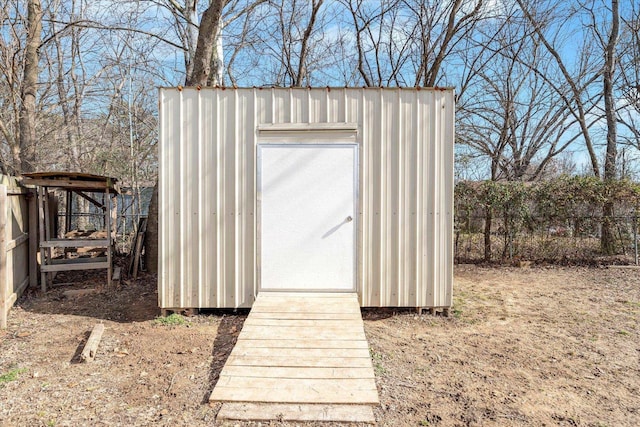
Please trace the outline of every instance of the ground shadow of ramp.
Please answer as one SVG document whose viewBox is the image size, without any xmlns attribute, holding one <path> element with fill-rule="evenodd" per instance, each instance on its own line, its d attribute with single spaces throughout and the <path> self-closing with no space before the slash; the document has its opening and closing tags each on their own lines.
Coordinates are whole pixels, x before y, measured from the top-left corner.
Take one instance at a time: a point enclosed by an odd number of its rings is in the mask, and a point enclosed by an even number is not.
<svg viewBox="0 0 640 427">
<path fill-rule="evenodd" d="M 233 349 L 223 368 L 209 400 L 224 403 L 218 415 L 218 419 L 257 420 L 374 422 L 372 406 L 379 403 L 372 365 L 357 297 L 355 293 L 301 293 L 269 292 L 258 296 Z"/>
</svg>

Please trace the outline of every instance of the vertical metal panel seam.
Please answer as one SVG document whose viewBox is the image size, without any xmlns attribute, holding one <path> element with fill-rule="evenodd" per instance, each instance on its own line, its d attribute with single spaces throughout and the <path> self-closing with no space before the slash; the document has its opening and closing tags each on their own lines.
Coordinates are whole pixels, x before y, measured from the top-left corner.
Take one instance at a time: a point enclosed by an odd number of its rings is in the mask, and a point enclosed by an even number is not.
<svg viewBox="0 0 640 427">
<path fill-rule="evenodd" d="M 435 197 L 435 192 L 434 190 L 433 207 L 433 225 L 436 237 L 432 243 L 434 251 L 434 262 L 432 267 L 433 287 L 433 306 L 438 305 L 439 298 L 440 278 L 440 253 L 441 245 L 440 245 L 442 233 L 441 233 L 439 217 L 441 201 L 439 197 Z M 433 147 L 433 160 L 432 171 L 434 187 L 439 190 L 441 181 L 439 164 L 441 143 L 438 143 L 441 132 L 440 120 L 439 120 L 441 109 L 440 97 L 434 92 L 434 116 L 433 114 L 434 129 L 432 141 Z"/>
<path fill-rule="evenodd" d="M 407 197 L 406 188 L 406 170 L 404 162 L 404 158 L 409 144 L 408 135 L 408 131 L 405 131 L 406 127 L 405 121 L 406 119 L 405 109 L 404 89 L 398 89 L 397 93 L 398 103 L 398 146 L 397 160 L 398 208 L 398 213 L 396 222 L 398 229 L 398 269 L 397 273 L 398 279 L 395 286 L 399 305 L 404 306 L 408 305 L 406 298 L 407 294 L 406 287 L 406 277 L 405 270 L 407 262 L 406 257 L 406 241 L 407 235 L 405 222 L 407 211 L 405 208 L 405 201 Z"/>
<path fill-rule="evenodd" d="M 423 190 L 422 175 L 422 160 L 423 142 L 421 128 L 421 115 L 422 106 L 418 93 L 415 94 L 414 111 L 415 123 L 414 123 L 416 147 L 416 155 L 414 161 L 416 165 L 415 169 L 416 173 L 415 179 L 416 181 L 416 196 L 414 209 L 416 213 L 413 220 L 415 222 L 416 234 L 416 249 L 413 255 L 415 264 L 415 290 L 416 306 L 424 306 L 422 271 L 422 236 L 425 230 L 421 227 L 422 215 L 422 211 L 421 207 Z"/>
<path fill-rule="evenodd" d="M 204 177 L 204 169 L 203 164 L 205 161 L 203 150 L 204 145 L 202 139 L 202 127 L 204 122 L 202 119 L 202 103 L 201 92 L 198 92 L 198 128 L 197 141 L 198 163 L 198 197 L 197 201 L 198 207 L 198 233 L 197 240 L 198 252 L 197 256 L 198 262 L 198 308 L 203 307 L 204 279 L 203 269 L 207 262 L 203 262 L 204 244 L 203 234 L 204 227 L 203 220 L 206 216 L 204 210 L 203 201 Z"/>
<path fill-rule="evenodd" d="M 180 248 L 182 249 L 184 236 L 184 223 L 183 219 L 184 207 L 184 174 L 181 163 L 183 161 L 184 141 L 183 128 L 184 120 L 183 113 L 184 105 L 183 92 L 179 91 L 179 148 L 178 173 L 178 188 L 180 189 L 180 193 L 178 197 L 179 211 L 178 225 L 180 229 L 180 233 L 178 243 Z M 179 260 L 180 258 L 178 277 L 182 277 L 184 270 L 184 251 L 180 250 Z M 184 307 L 184 292 L 182 292 L 182 282 L 180 279 L 179 283 L 173 285 L 179 287 L 179 301 L 180 307 Z"/>
<path fill-rule="evenodd" d="M 241 300 L 241 285 L 243 277 L 243 253 L 242 249 L 243 235 L 242 210 L 244 180 L 243 171 L 243 166 L 244 162 L 243 155 L 243 151 L 244 141 L 240 141 L 240 127 L 243 122 L 239 114 L 239 98 L 237 89 L 231 89 L 234 100 L 233 116 L 234 132 L 235 169 L 234 189 L 235 194 L 234 207 L 235 214 L 234 218 L 235 222 L 234 233 L 234 251 L 235 255 L 234 264 L 235 269 L 234 278 L 234 296 L 235 300 L 234 307 L 238 307 L 238 305 Z"/>
<path fill-rule="evenodd" d="M 216 184 L 217 188 L 217 195 L 216 199 L 217 209 L 217 219 L 216 223 L 217 231 L 217 259 L 218 265 L 217 272 L 217 307 L 224 307 L 224 289 L 225 285 L 224 278 L 224 250 L 223 246 L 224 240 L 224 214 L 225 216 L 224 203 L 225 193 L 222 179 L 224 172 L 224 159 L 223 144 L 221 138 L 221 123 L 220 100 L 220 91 L 215 91 L 215 103 L 216 107 L 215 118 L 216 128 L 215 132 L 216 148 L 217 176 Z"/>
<path fill-rule="evenodd" d="M 330 115 L 330 101 L 331 103 L 330 96 L 330 89 L 329 88 L 325 89 L 324 88 L 325 106 L 324 104 L 325 116 L 325 122 L 329 122 L 331 120 Z"/>
<path fill-rule="evenodd" d="M 368 207 L 369 192 L 367 184 L 370 179 L 370 172 L 368 167 L 370 155 L 370 147 L 365 143 L 366 139 L 367 131 L 365 120 L 364 98 L 362 89 L 345 89 L 345 101 L 353 102 L 353 100 L 360 105 L 354 119 L 354 116 L 349 116 L 345 105 L 345 121 L 355 121 L 359 123 L 358 128 L 357 140 L 360 146 L 361 154 L 361 164 L 360 168 L 361 172 L 360 183 L 360 245 L 358 253 L 358 259 L 360 264 L 359 281 L 359 292 L 360 304 L 364 306 L 369 305 L 371 289 L 368 268 L 369 253 L 366 242 L 368 234 L 370 213 Z"/>
<path fill-rule="evenodd" d="M 368 128 L 367 111 L 364 89 L 359 89 L 354 96 L 361 105 L 361 109 L 362 120 L 360 120 L 360 136 L 362 152 L 363 174 L 361 178 L 362 216 L 362 246 L 360 256 L 362 264 L 361 289 L 361 300 L 363 305 L 372 305 L 371 300 L 373 281 L 370 269 L 371 263 L 371 251 L 368 242 L 371 235 L 371 219 L 372 213 L 370 207 L 371 190 L 368 184 L 371 179 L 369 166 L 371 159 L 371 146 L 368 135 Z"/>
<path fill-rule="evenodd" d="M 433 232 L 430 243 L 431 251 L 430 257 L 431 261 L 430 270 L 430 305 L 435 306 L 437 295 L 437 284 L 438 246 L 437 242 L 440 236 L 437 220 L 438 198 L 433 190 L 430 199 L 430 210 L 431 212 L 430 225 Z M 432 105 L 432 113 L 430 120 L 432 123 L 432 129 L 430 133 L 431 157 L 429 165 L 429 172 L 431 176 L 432 189 L 437 188 L 438 182 L 437 169 L 438 149 L 437 138 L 439 131 L 437 116 L 439 112 L 439 104 L 433 91 L 431 94 L 433 100 Z"/>
<path fill-rule="evenodd" d="M 385 264 L 383 260 L 386 256 L 387 245 L 386 232 L 386 218 L 384 210 L 385 203 L 386 171 L 386 159 L 384 147 L 385 133 L 384 121 L 385 117 L 382 89 L 378 89 L 379 107 L 380 111 L 379 130 L 380 141 L 378 141 L 378 146 L 380 162 L 379 181 L 380 183 L 379 198 L 380 205 L 376 207 L 379 212 L 380 236 L 380 242 L 378 243 L 380 247 L 376 263 L 379 267 L 380 285 L 380 303 L 385 304 L 381 301 L 387 301 L 387 288 Z"/>
<path fill-rule="evenodd" d="M 159 245 L 158 252 L 159 256 L 158 263 L 158 302 L 160 307 L 164 307 L 164 292 L 166 285 L 163 272 L 164 264 L 163 259 L 164 257 L 165 245 L 163 241 L 164 236 L 163 227 L 163 215 L 161 215 L 161 210 L 164 200 L 161 192 L 163 188 L 162 179 L 164 177 L 163 166 L 164 143 L 165 139 L 163 128 L 165 121 L 163 118 L 164 110 L 162 106 L 164 98 L 164 91 L 159 88 L 157 92 L 158 94 L 158 136 L 159 140 L 158 147 L 159 170 L 157 195 L 158 199 L 158 211 L 159 215 L 158 222 L 158 241 Z"/>
</svg>

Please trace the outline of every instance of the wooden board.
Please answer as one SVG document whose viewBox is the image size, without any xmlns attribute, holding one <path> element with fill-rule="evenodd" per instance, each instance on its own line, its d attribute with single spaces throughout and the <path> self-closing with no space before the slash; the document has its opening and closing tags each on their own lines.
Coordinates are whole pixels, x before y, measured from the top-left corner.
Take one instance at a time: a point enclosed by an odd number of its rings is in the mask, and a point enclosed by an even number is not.
<svg viewBox="0 0 640 427">
<path fill-rule="evenodd" d="M 245 319 L 244 326 L 271 326 L 294 327 L 315 327 L 320 326 L 330 328 L 339 328 L 345 325 L 345 319 L 336 319 L 332 318 L 322 319 L 282 319 L 270 317 L 253 317 Z M 349 322 L 349 325 L 357 323 L 355 322 Z"/>
<path fill-rule="evenodd" d="M 368 349 L 355 349 L 351 348 L 347 349 L 339 348 L 330 349 L 324 348 L 297 348 L 279 349 L 254 347 L 250 345 L 250 342 L 245 341 L 236 345 L 230 356 L 275 357 L 284 357 L 304 359 L 305 358 L 317 358 L 321 357 L 338 358 L 369 358 L 369 353 Z"/>
<path fill-rule="evenodd" d="M 45 265 L 41 265 L 41 271 L 45 272 L 70 271 L 75 270 L 104 269 L 109 267 L 109 262 L 88 262 L 86 263 L 73 263 L 67 264 Z"/>
<path fill-rule="evenodd" d="M 278 388 L 265 389 L 260 383 L 254 382 L 255 387 L 238 387 L 216 386 L 212 392 L 210 400 L 222 402 L 260 402 L 283 403 L 316 403 L 339 404 L 366 404 L 375 405 L 379 403 L 377 389 L 353 389 L 346 386 L 339 386 L 334 379 L 332 385 L 326 384 L 321 388 L 317 382 L 305 383 L 309 380 L 296 379 L 294 383 L 281 384 Z"/>
<path fill-rule="evenodd" d="M 241 376 L 248 375 L 252 377 L 265 378 L 374 378 L 374 373 L 369 367 L 361 368 L 331 367 L 310 367 L 303 370 L 295 367 L 256 366 L 249 370 L 242 366 L 226 365 L 219 376 Z"/>
<path fill-rule="evenodd" d="M 236 344 L 245 343 L 254 347 L 262 347 L 274 349 L 308 348 L 359 348 L 368 349 L 368 344 L 366 340 L 328 340 L 306 339 L 273 340 L 267 339 L 246 339 L 240 336 Z"/>
<path fill-rule="evenodd" d="M 44 248 L 64 248 L 69 247 L 84 248 L 88 247 L 105 248 L 109 246 L 109 239 L 90 239 L 50 239 L 46 241 L 41 242 L 40 246 Z"/>
<path fill-rule="evenodd" d="M 371 359 L 356 294 L 338 293 L 324 294 L 285 292 L 271 292 L 259 294 L 210 397 L 212 401 L 235 402 L 242 406 L 231 406 L 221 419 L 235 419 L 276 420 L 283 412 L 260 411 L 261 406 L 243 406 L 247 403 L 296 404 L 290 407 L 291 420 L 315 421 L 332 420 L 324 416 L 343 418 L 341 410 L 351 413 L 338 404 L 370 405 L 379 403 Z M 374 419 L 370 406 L 362 406 L 355 411 L 367 420 Z M 235 418 L 242 408 L 247 409 L 247 418 Z M 350 421 L 349 415 L 341 421 Z M 311 404 L 322 406 L 303 406 Z"/>
<path fill-rule="evenodd" d="M 312 320 L 316 319 L 321 320 L 361 320 L 361 313 L 314 313 L 302 311 L 298 312 L 285 312 L 272 311 L 268 312 L 252 312 L 252 319 L 257 319 L 261 318 L 268 319 L 303 319 Z"/>
<path fill-rule="evenodd" d="M 342 340 L 365 340 L 366 338 L 363 331 L 351 328 L 343 330 L 337 329 L 327 329 L 303 327 L 279 327 L 275 326 L 255 327 L 248 326 L 243 338 L 246 339 L 269 339 L 273 340 L 296 339 Z"/>
<path fill-rule="evenodd" d="M 262 300 L 270 298 L 274 298 L 278 300 L 282 300 L 284 298 L 297 298 L 302 297 L 307 300 L 312 298 L 319 299 L 334 298 L 338 298 L 357 299 L 357 295 L 351 292 L 297 292 L 275 291 L 263 291 L 259 293 Z"/>
<path fill-rule="evenodd" d="M 375 418 L 371 407 L 366 405 L 332 405 L 310 404 L 267 404 L 245 403 L 224 403 L 217 416 L 218 420 L 261 421 L 277 420 L 295 422 L 319 421 L 330 422 L 375 423 Z"/>
<path fill-rule="evenodd" d="M 284 356 L 270 356 L 266 357 L 254 356 L 230 356 L 227 360 L 226 364 L 238 366 L 248 366 L 246 367 L 258 366 L 301 367 L 299 368 L 312 367 L 343 367 L 366 368 L 370 368 L 371 364 L 370 360 L 362 358 L 351 358 L 341 359 L 329 357 L 313 357 L 297 358 Z"/>
</svg>

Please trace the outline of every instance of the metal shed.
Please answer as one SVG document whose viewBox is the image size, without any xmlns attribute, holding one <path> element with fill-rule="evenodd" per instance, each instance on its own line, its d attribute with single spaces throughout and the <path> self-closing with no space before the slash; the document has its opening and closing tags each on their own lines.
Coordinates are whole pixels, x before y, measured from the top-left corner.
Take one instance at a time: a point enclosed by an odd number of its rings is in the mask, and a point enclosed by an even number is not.
<svg viewBox="0 0 640 427">
<path fill-rule="evenodd" d="M 450 307 L 452 302 L 453 262 L 453 179 L 455 95 L 452 89 L 426 88 L 399 89 L 375 88 L 160 88 L 159 93 L 159 229 L 160 233 L 159 304 L 162 309 L 251 307 L 258 292 L 276 290 L 293 291 L 356 291 L 362 307 Z"/>
</svg>

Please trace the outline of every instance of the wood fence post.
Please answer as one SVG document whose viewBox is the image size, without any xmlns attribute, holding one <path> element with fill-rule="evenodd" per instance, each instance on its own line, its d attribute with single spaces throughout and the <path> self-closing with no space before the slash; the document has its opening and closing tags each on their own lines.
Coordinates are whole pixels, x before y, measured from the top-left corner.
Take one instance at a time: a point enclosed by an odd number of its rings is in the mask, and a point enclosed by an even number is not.
<svg viewBox="0 0 640 427">
<path fill-rule="evenodd" d="M 37 257 L 39 241 L 38 240 L 38 221 L 37 192 L 33 190 L 29 192 L 28 201 L 29 233 L 29 246 L 28 251 L 29 255 L 29 286 L 35 289 L 38 285 L 38 270 Z"/>
<path fill-rule="evenodd" d="M 7 326 L 7 321 L 8 309 L 7 304 L 9 297 L 9 293 L 6 267 L 7 249 L 7 235 L 6 231 L 7 221 L 7 187 L 4 185 L 0 185 L 0 329 L 5 329 Z"/>
</svg>

